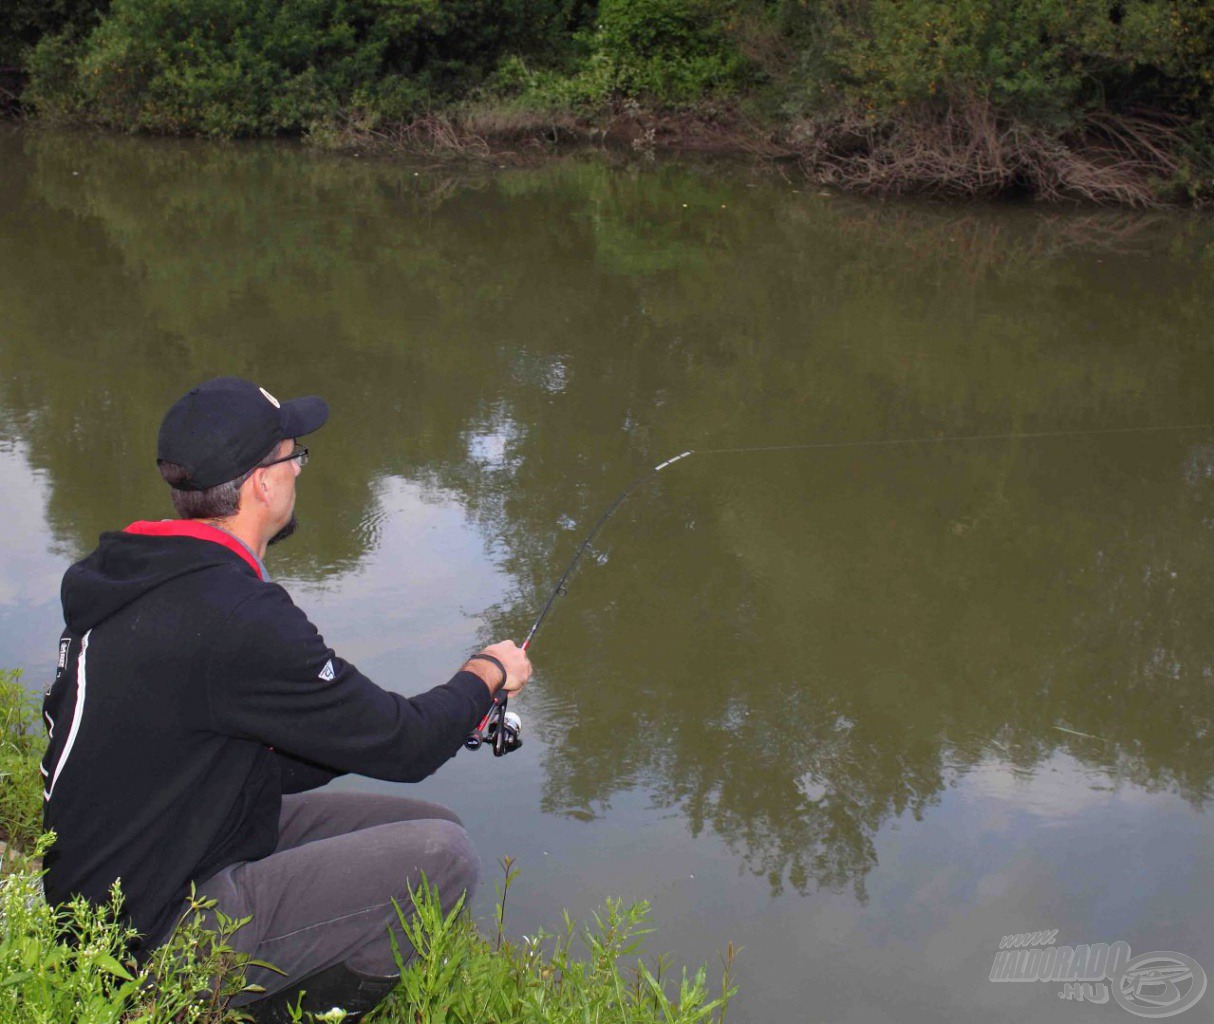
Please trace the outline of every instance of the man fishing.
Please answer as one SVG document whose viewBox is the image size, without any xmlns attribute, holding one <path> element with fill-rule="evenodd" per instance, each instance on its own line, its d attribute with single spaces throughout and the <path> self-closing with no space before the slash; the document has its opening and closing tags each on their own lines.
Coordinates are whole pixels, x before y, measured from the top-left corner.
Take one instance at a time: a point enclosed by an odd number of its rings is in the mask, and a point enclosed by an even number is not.
<svg viewBox="0 0 1214 1024">
<path fill-rule="evenodd" d="M 447 911 L 476 885 L 479 861 L 457 816 L 442 806 L 402 796 L 313 792 L 345 772 L 398 782 L 420 781 L 452 757 L 492 705 L 494 694 L 519 692 L 532 674 L 528 656 L 510 640 L 495 644 L 469 659 L 449 681 L 409 700 L 379 687 L 333 651 L 262 564 L 268 546 L 294 532 L 296 483 L 309 455 L 296 441 L 325 424 L 329 407 L 317 396 L 281 402 L 251 381 L 220 377 L 192 389 L 169 409 L 159 429 L 158 464 L 180 519 L 133 523 L 122 531 L 103 534 L 97 549 L 66 572 L 61 589 L 66 627 L 60 640 L 57 675 L 43 705 L 50 740 L 43 764 L 46 827 L 58 836 L 45 861 L 47 899 L 57 905 L 79 894 L 100 905 L 120 878 L 126 916 L 141 935 L 134 954 L 141 959 L 170 937 L 183 916 L 191 886 L 230 918 L 252 918 L 230 940 L 235 948 L 284 972 L 252 968 L 247 979 L 265 992 L 246 992 L 234 1000 L 261 1022 L 287 1021 L 301 994 L 305 1011 L 344 1007 L 355 1021 L 384 998 L 399 979 L 388 928 L 408 957 L 393 901 L 410 910 L 409 891 L 425 874 Z"/>
</svg>

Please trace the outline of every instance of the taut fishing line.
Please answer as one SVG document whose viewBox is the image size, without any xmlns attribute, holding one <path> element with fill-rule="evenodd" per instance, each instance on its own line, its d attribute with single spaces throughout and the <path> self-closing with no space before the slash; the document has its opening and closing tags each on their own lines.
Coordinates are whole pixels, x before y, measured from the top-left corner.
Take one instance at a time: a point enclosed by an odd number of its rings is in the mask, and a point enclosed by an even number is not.
<svg viewBox="0 0 1214 1024">
<path fill-rule="evenodd" d="M 696 455 L 712 455 L 889 447 L 949 443 L 1005 441 L 1200 430 L 1214 430 L 1214 424 L 1175 425 L 987 434 L 930 436 L 912 438 L 822 442 L 756 446 L 744 446 L 686 450 L 660 463 L 634 480 L 610 503 L 576 551 L 529 630 L 520 647 L 526 652 L 536 633 L 559 597 L 567 592 L 567 583 L 594 539 L 621 505 L 634 491 L 674 464 Z M 508 714 L 513 723 L 506 722 L 506 699 L 503 694 L 480 726 L 465 743 L 471 749 L 477 749 L 485 741 L 491 741 L 498 756 L 522 744 L 519 735 L 521 726 L 516 715 Z"/>
</svg>

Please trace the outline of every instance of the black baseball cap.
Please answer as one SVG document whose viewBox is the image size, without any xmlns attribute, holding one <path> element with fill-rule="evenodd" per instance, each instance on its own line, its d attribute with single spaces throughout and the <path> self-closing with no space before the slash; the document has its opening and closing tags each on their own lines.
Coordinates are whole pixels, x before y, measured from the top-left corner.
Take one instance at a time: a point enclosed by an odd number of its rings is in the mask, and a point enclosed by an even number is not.
<svg viewBox="0 0 1214 1024">
<path fill-rule="evenodd" d="M 282 440 L 307 435 L 324 425 L 330 412 L 324 399 L 312 395 L 282 402 L 253 382 L 233 377 L 218 377 L 193 388 L 168 410 L 159 429 L 157 459 L 182 465 L 189 473 L 185 480 L 173 486 L 180 490 L 203 490 L 233 480 L 257 466 Z"/>
</svg>

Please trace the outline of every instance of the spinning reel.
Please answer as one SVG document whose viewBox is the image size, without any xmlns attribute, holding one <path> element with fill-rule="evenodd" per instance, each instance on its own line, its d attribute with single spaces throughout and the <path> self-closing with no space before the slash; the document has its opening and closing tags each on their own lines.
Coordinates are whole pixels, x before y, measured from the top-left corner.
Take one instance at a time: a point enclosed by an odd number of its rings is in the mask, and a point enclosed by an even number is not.
<svg viewBox="0 0 1214 1024">
<path fill-rule="evenodd" d="M 464 745 L 468 750 L 476 750 L 485 744 L 491 744 L 495 756 L 502 756 L 517 749 L 522 745 L 521 730 L 521 719 L 517 714 L 506 710 L 508 699 L 504 692 L 494 697 L 493 706 L 479 725 L 465 740 Z"/>
</svg>

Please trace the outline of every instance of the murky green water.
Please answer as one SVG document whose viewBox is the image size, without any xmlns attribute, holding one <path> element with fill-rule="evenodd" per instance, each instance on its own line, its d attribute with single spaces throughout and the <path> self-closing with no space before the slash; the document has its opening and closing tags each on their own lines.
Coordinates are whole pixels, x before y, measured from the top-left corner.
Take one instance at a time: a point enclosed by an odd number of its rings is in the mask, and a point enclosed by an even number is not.
<svg viewBox="0 0 1214 1024">
<path fill-rule="evenodd" d="M 166 405 L 191 384 L 221 372 L 250 376 L 280 395 L 324 393 L 334 409 L 301 482 L 302 531 L 271 563 L 336 648 L 386 686 L 408 692 L 436 683 L 479 642 L 523 633 L 600 511 L 640 472 L 684 449 L 1214 422 L 1214 229 L 1201 218 L 867 205 L 733 172 L 570 164 L 465 177 L 266 146 L 246 147 L 7 133 L 0 137 L 0 658 L 40 686 L 53 664 L 59 574 L 106 529 L 171 513 L 153 464 L 155 429 Z M 1135 954 L 1177 950 L 1214 972 L 1212 677 L 1214 673 L 1214 429 L 692 457 L 633 495 L 606 529 L 532 647 L 538 676 L 522 702 L 527 745 L 506 761 L 465 752 L 421 790 L 464 814 L 487 864 L 509 853 L 523 870 L 509 910 L 514 932 L 557 923 L 562 906 L 582 915 L 610 896 L 652 899 L 660 927 L 654 945 L 690 962 L 741 944 L 733 1022 L 1131 1021 L 1126 1008 L 1060 999 L 1061 983 L 996 984 L 987 979 L 1002 935 L 1058 928 L 1058 944 L 1128 941 Z M 1179 1019 L 1214 1020 L 1213 995 Z"/>
</svg>

